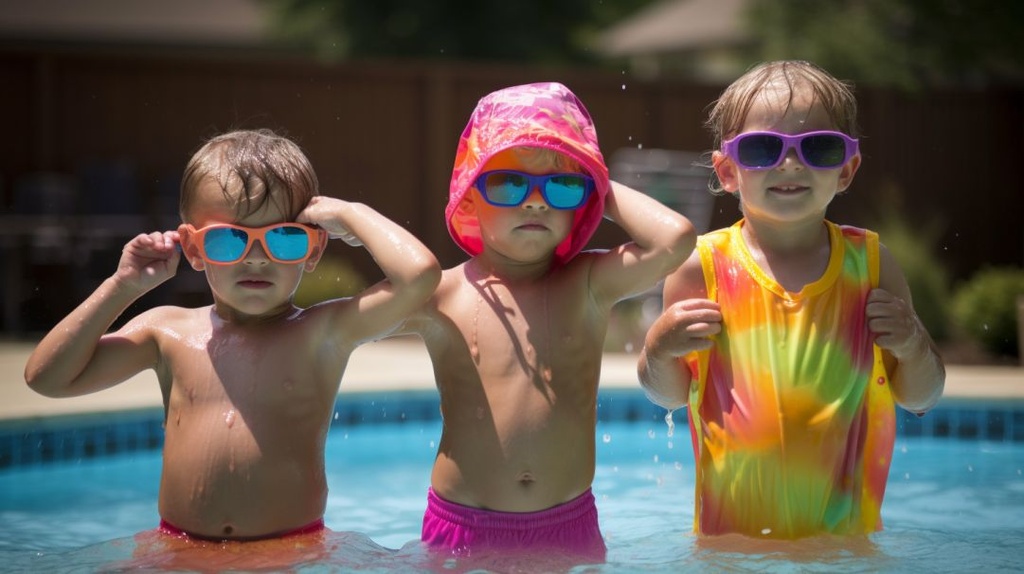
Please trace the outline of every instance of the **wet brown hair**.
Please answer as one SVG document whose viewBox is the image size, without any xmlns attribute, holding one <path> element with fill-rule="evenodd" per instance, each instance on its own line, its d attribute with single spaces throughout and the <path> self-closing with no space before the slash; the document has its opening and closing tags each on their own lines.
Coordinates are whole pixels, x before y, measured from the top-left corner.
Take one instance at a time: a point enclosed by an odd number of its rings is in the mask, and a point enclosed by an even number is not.
<svg viewBox="0 0 1024 574">
<path fill-rule="evenodd" d="M 269 202 L 275 202 L 292 221 L 314 196 L 319 195 L 317 177 L 307 157 L 293 141 L 268 129 L 233 131 L 216 136 L 207 141 L 192 157 L 185 168 L 180 192 L 179 209 L 182 221 L 189 222 L 189 212 L 196 189 L 203 180 L 208 178 L 217 182 L 228 200 L 237 203 L 237 211 L 240 218 L 259 210 Z"/>
<path fill-rule="evenodd" d="M 810 62 L 795 60 L 768 61 L 757 65 L 727 87 L 712 107 L 704 126 L 712 132 L 715 150 L 720 149 L 722 141 L 732 138 L 739 133 L 753 104 L 768 88 L 783 85 L 789 89 L 789 100 L 787 106 L 792 103 L 794 91 L 808 86 L 813 92 L 815 100 L 822 104 L 836 129 L 854 138 L 859 138 L 859 129 L 857 125 L 857 105 L 851 84 L 837 79 L 821 68 Z"/>
</svg>

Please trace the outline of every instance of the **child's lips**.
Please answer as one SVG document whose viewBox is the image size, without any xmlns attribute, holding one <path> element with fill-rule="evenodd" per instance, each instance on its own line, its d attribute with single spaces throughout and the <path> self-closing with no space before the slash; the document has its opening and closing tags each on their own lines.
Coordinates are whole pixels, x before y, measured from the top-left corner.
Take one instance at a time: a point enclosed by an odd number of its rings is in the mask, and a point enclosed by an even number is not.
<svg viewBox="0 0 1024 574">
<path fill-rule="evenodd" d="M 272 286 L 273 282 L 258 278 L 244 278 L 238 281 L 238 285 L 245 288 L 258 289 L 264 289 Z"/>
<path fill-rule="evenodd" d="M 529 221 L 531 222 L 526 222 L 518 226 L 517 229 L 527 230 L 528 231 L 544 231 L 548 230 L 548 227 L 542 223 L 535 221 Z"/>
<path fill-rule="evenodd" d="M 771 192 L 779 194 L 795 194 L 804 192 L 810 190 L 810 187 L 796 184 L 784 184 L 780 185 L 772 186 L 767 189 Z"/>
</svg>

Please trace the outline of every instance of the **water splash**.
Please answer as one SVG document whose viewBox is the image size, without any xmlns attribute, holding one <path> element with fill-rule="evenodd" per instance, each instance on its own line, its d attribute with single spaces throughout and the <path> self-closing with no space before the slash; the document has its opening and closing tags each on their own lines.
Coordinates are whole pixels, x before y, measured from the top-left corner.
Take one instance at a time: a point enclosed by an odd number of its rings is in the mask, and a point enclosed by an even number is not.
<svg viewBox="0 0 1024 574">
<path fill-rule="evenodd" d="M 665 415 L 664 419 L 668 428 L 667 433 L 667 438 L 672 438 L 674 433 L 675 424 L 674 423 L 673 416 L 674 410 L 668 410 L 667 414 Z"/>
</svg>

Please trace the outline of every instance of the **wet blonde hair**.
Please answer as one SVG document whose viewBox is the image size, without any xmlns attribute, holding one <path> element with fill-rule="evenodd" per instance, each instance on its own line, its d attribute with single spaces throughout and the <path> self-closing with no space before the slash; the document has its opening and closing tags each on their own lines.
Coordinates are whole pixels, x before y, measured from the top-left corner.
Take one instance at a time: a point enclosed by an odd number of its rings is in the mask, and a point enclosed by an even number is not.
<svg viewBox="0 0 1024 574">
<path fill-rule="evenodd" d="M 207 178 L 217 182 L 229 202 L 235 202 L 239 219 L 258 210 L 273 201 L 292 221 L 314 196 L 319 195 L 317 177 L 307 157 L 294 142 L 267 129 L 233 131 L 211 138 L 193 156 L 186 166 L 182 180 L 179 208 L 182 221 L 188 222 L 192 203 L 199 184 Z"/>
<path fill-rule="evenodd" d="M 723 141 L 736 136 L 740 131 L 753 104 L 768 90 L 777 90 L 779 86 L 785 86 L 789 93 L 787 107 L 792 104 L 794 95 L 799 89 L 810 88 L 816 101 L 820 103 L 829 115 L 835 129 L 855 138 L 859 138 L 859 129 L 857 125 L 857 105 L 851 85 L 834 77 L 823 69 L 807 61 L 791 60 L 764 62 L 755 66 L 727 87 L 712 107 L 705 125 L 714 138 L 714 149 L 720 149 Z"/>
</svg>

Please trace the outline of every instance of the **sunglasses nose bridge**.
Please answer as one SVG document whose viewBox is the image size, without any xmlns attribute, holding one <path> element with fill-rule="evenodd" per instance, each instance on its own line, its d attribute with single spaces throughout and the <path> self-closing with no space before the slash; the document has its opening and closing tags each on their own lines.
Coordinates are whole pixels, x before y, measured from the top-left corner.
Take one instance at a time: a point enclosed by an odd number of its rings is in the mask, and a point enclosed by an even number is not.
<svg viewBox="0 0 1024 574">
<path fill-rule="evenodd" d="M 265 236 L 257 236 L 250 239 L 250 243 L 247 250 L 242 256 L 242 261 L 248 264 L 264 264 L 269 262 L 270 258 L 265 241 Z"/>
<path fill-rule="evenodd" d="M 548 209 L 548 205 L 547 200 L 544 196 L 542 188 L 543 183 L 538 183 L 535 185 L 531 183 L 529 190 L 522 203 L 523 208 L 542 209 Z"/>
<path fill-rule="evenodd" d="M 782 149 L 778 158 L 774 166 L 770 167 L 774 169 L 801 169 L 806 166 L 800 147 L 800 141 L 790 141 L 788 142 L 783 142 Z"/>
</svg>

